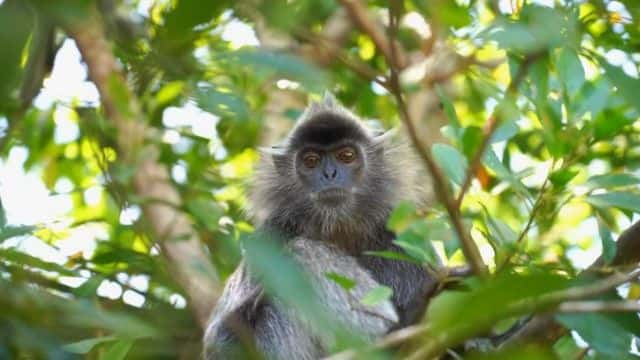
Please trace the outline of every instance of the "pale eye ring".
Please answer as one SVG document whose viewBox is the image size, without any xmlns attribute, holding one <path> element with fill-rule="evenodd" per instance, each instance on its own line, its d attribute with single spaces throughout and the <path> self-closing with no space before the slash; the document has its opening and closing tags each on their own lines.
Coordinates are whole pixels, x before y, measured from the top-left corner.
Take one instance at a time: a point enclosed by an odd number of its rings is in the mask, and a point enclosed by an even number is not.
<svg viewBox="0 0 640 360">
<path fill-rule="evenodd" d="M 340 149 L 337 153 L 336 158 L 340 161 L 347 164 L 353 162 L 356 158 L 356 150 L 351 147 L 347 147 Z"/>
<path fill-rule="evenodd" d="M 310 152 L 305 153 L 302 158 L 302 163 L 303 161 L 304 166 L 311 169 L 317 167 L 320 162 L 321 158 L 319 154 L 310 151 Z"/>
</svg>

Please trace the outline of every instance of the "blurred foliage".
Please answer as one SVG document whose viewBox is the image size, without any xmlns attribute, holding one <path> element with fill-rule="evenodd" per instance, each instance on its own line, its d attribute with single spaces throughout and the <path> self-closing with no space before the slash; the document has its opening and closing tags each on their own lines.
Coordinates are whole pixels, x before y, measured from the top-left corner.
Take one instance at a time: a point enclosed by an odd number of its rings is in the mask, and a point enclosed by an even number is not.
<svg viewBox="0 0 640 360">
<path fill-rule="evenodd" d="M 488 280 L 468 279 L 446 290 L 432 302 L 425 319 L 432 331 L 448 335 L 444 345 L 454 346 L 471 337 L 503 330 L 524 312 L 509 312 L 509 305 L 576 285 L 576 274 L 601 252 L 607 264 L 615 257 L 615 238 L 640 212 L 640 79 L 640 3 L 636 0 L 544 1 L 406 0 L 398 41 L 404 50 L 420 58 L 434 36 L 460 56 L 475 60 L 438 84 L 408 76 L 404 88 L 409 95 L 425 92 L 435 93 L 447 123 L 441 130 L 449 143 L 433 144 L 432 152 L 456 192 L 483 138 L 483 126 L 494 110 L 503 120 L 491 139 L 474 183 L 462 204 L 463 223 L 471 232 L 495 276 Z M 51 195 L 67 199 L 71 210 L 48 222 L 23 224 L 9 222 L 13 208 L 0 206 L 0 359 L 139 358 L 197 358 L 201 333 L 191 314 L 182 289 L 173 281 L 153 239 L 145 231 L 145 215 L 139 215 L 146 199 L 137 198 L 129 184 L 135 168 L 118 162 L 114 130 L 96 102 L 81 94 L 69 100 L 46 89 L 61 50 L 70 44 L 54 19 L 81 13 L 91 0 L 55 1 L 6 0 L 0 3 L 0 152 L 4 164 L 19 152 L 26 153 L 21 169 L 39 175 Z M 160 148 L 160 161 L 171 170 L 172 181 L 182 196 L 184 208 L 222 277 L 228 276 L 240 259 L 240 240 L 254 229 L 244 211 L 246 183 L 258 158 L 256 148 L 291 126 L 307 100 L 330 88 L 352 110 L 386 127 L 399 125 L 398 109 L 386 91 L 339 60 L 321 61 L 303 50 L 320 44 L 308 34 L 319 36 L 341 6 L 336 0 L 280 0 L 270 1 L 124 0 L 97 2 L 114 52 L 139 100 L 154 135 L 147 140 Z M 525 347 L 477 357 L 506 358 L 628 358 L 632 340 L 640 334 L 640 324 L 636 313 L 563 315 L 557 318 L 581 337 L 564 336 L 552 349 Z M 370 254 L 420 263 L 432 269 L 464 263 L 458 240 L 440 206 L 424 209 L 409 203 L 401 203 L 387 224 L 398 236 L 396 243 L 405 253 L 382 252 Z M 306 295 L 303 277 L 278 252 L 259 242 L 246 249 L 265 279 L 269 291 L 294 297 L 291 305 L 303 312 L 314 312 L 313 300 Z M 376 72 L 387 73 L 386 62 L 370 38 L 353 28 L 338 45 L 339 59 L 354 59 Z M 514 96 L 502 96 L 509 82 L 533 56 Z M 277 49 L 243 44 L 271 38 L 289 42 Z M 372 15 L 387 14 L 385 0 L 366 2 Z M 374 303 L 391 296 L 383 286 L 368 296 L 365 302 Z M 78 252 L 66 253 L 60 249 L 71 238 L 80 243 Z M 640 283 L 620 293 L 629 299 L 639 299 Z M 327 274 L 347 290 L 354 285 L 340 274 Z M 347 335 L 335 350 L 362 343 Z M 37 251 L 43 246 L 60 256 L 52 260 Z M 296 101 L 272 105 L 271 101 L 284 96 Z M 41 204 L 26 202 L 14 206 L 33 209 Z M 31 190 L 2 188 L 3 193 Z"/>
</svg>

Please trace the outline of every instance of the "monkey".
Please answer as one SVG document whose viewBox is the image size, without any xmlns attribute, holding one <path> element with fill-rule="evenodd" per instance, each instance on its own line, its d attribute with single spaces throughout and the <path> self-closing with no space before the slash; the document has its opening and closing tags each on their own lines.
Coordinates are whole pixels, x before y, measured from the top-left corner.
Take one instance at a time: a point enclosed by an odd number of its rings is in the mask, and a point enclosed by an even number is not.
<svg viewBox="0 0 640 360">
<path fill-rule="evenodd" d="M 319 301 L 350 328 L 372 339 L 393 330 L 414 323 L 422 314 L 426 305 L 426 296 L 435 286 L 436 281 L 424 267 L 410 262 L 369 255 L 370 251 L 403 251 L 393 243 L 395 236 L 386 226 L 389 215 L 399 200 L 416 200 L 415 166 L 407 162 L 410 157 L 404 144 L 394 142 L 391 132 L 382 133 L 371 130 L 354 114 L 340 105 L 329 92 L 322 101 L 313 103 L 303 112 L 283 144 L 263 150 L 263 159 L 257 167 L 249 196 L 251 213 L 258 226 L 257 233 L 275 234 L 316 286 Z M 241 328 L 255 339 L 254 346 L 269 359 L 313 359 L 325 355 L 328 349 L 327 341 L 311 331 L 299 314 L 293 313 L 277 299 L 266 298 L 244 262 L 229 279 L 207 326 L 203 342 L 207 359 L 233 357 L 226 349 L 239 347 Z M 360 296 L 381 284 L 393 290 L 390 302 L 379 303 L 374 312 L 359 311 L 350 305 L 343 289 L 325 276 L 326 272 L 336 272 L 352 279 L 358 284 L 354 296 Z"/>
</svg>

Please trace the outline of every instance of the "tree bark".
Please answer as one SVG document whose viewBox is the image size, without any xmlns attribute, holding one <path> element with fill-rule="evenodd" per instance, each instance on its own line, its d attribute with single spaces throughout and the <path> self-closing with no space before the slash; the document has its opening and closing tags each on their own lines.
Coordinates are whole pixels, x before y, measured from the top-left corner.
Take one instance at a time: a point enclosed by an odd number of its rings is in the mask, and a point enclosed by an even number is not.
<svg viewBox="0 0 640 360">
<path fill-rule="evenodd" d="M 138 100 L 127 85 L 125 78 L 106 38 L 100 17 L 94 9 L 84 18 L 65 19 L 62 24 L 68 35 L 75 40 L 89 71 L 89 77 L 95 84 L 99 92 L 104 113 L 117 130 L 116 138 L 119 160 L 137 168 L 131 181 L 136 195 L 146 201 L 142 204 L 144 218 L 149 225 L 150 237 L 159 244 L 175 281 L 182 287 L 187 296 L 197 322 L 204 327 L 219 292 L 219 282 L 217 274 L 186 214 L 180 211 L 182 204 L 180 195 L 171 182 L 168 169 L 157 161 L 158 150 L 154 145 L 144 142 L 150 134 Z"/>
</svg>

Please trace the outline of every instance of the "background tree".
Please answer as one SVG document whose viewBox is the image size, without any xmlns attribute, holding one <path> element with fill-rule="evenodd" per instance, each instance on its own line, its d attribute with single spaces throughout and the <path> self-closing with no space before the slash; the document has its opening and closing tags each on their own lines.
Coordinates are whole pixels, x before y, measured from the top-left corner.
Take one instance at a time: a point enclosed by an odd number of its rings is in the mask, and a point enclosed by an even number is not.
<svg viewBox="0 0 640 360">
<path fill-rule="evenodd" d="M 446 354 L 522 358 L 626 358 L 638 356 L 640 225 L 630 225 L 640 212 L 639 142 L 640 86 L 640 3 L 634 0 L 605 1 L 459 0 L 366 2 L 354 0 L 232 1 L 161 0 L 91 1 L 0 0 L 0 152 L 2 156 L 0 223 L 0 358 L 196 358 L 202 328 L 224 280 L 240 259 L 240 240 L 253 229 L 243 213 L 245 184 L 257 157 L 256 146 L 278 142 L 310 99 L 329 89 L 346 105 L 378 127 L 402 127 L 429 172 L 424 188 L 435 188 L 429 207 L 402 203 L 388 221 L 406 258 L 430 268 L 442 283 L 422 322 L 369 345 L 347 340 L 331 349 L 341 359 L 371 352 L 394 357 L 427 358 Z M 266 245 L 258 249 L 271 290 L 306 303 L 294 267 Z M 372 304 L 391 294 L 381 287 L 365 300 Z M 55 200 L 65 204 L 59 214 L 47 207 Z M 39 200 L 33 192 L 44 185 L 49 194 Z M 37 184 L 13 180 L 38 176 Z M 334 278 L 348 290 L 350 279 Z M 68 67 L 76 58 L 87 67 Z"/>
</svg>

